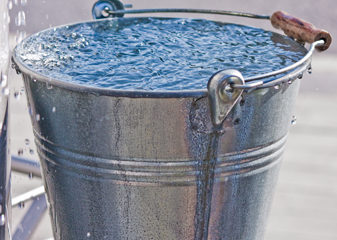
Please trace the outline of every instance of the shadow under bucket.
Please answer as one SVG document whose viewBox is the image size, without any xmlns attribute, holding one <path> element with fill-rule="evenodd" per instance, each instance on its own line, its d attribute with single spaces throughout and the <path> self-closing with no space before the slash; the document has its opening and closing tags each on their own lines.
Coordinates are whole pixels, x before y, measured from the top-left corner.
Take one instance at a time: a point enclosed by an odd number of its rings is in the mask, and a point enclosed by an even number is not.
<svg viewBox="0 0 337 240">
<path fill-rule="evenodd" d="M 13 59 L 16 70 L 22 73 L 30 107 L 36 143 L 41 162 L 45 186 L 49 204 L 54 236 L 56 240 L 93 239 L 218 239 L 255 240 L 262 239 L 280 165 L 280 161 L 293 113 L 293 108 L 299 86 L 298 76 L 302 76 L 310 64 L 310 59 L 303 62 L 291 71 L 267 78 L 258 86 L 254 81 L 245 81 L 238 71 L 220 71 L 208 76 L 204 88 L 200 89 L 162 90 L 124 90 L 107 88 L 67 81 L 63 79 L 48 76 L 49 69 L 41 73 L 25 62 L 24 48 L 38 35 L 33 35 L 16 48 Z M 294 49 L 304 56 L 308 51 L 290 38 L 278 36 L 289 44 L 289 52 Z M 124 19 L 101 21 L 101 24 Z M 245 90 L 239 86 L 252 86 Z M 135 18 L 124 21 L 139 21 Z M 41 33 L 46 35 L 53 29 Z"/>
</svg>

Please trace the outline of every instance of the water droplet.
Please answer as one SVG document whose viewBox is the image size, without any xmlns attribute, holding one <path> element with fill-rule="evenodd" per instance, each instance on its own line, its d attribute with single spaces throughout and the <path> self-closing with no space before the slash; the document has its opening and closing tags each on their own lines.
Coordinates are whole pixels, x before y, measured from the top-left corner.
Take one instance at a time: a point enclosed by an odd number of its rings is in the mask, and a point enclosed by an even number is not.
<svg viewBox="0 0 337 240">
<path fill-rule="evenodd" d="M 10 11 L 13 7 L 13 3 L 14 2 L 10 1 L 8 3 L 8 8 Z"/>
<path fill-rule="evenodd" d="M 33 173 L 31 171 L 28 175 L 29 179 L 32 179 L 33 177 Z"/>
<path fill-rule="evenodd" d="M 303 73 L 301 73 L 300 75 L 299 73 L 298 79 L 302 79 L 303 77 Z"/>
<path fill-rule="evenodd" d="M 263 88 L 259 89 L 255 90 L 255 91 L 258 95 L 263 96 L 269 92 L 269 88 Z"/>
<path fill-rule="evenodd" d="M 90 232 L 87 232 L 87 236 L 88 238 L 92 235 L 91 234 Z"/>
<path fill-rule="evenodd" d="M 25 26 L 26 24 L 26 19 L 25 12 L 23 11 L 19 11 L 17 17 L 15 18 L 15 22 L 16 26 Z"/>
<path fill-rule="evenodd" d="M 21 99 L 20 98 L 20 93 L 16 91 L 15 93 L 14 91 L 14 98 L 17 100 Z"/>
<path fill-rule="evenodd" d="M 34 150 L 33 149 L 29 149 L 29 152 L 32 156 L 34 154 Z"/>
<path fill-rule="evenodd" d="M 21 5 L 24 6 L 27 4 L 27 0 L 21 0 Z"/>
<path fill-rule="evenodd" d="M 53 107 L 52 110 L 52 112 L 56 112 L 56 107 Z"/>
<path fill-rule="evenodd" d="M 37 80 L 35 79 L 33 79 L 33 82 L 37 82 Z"/>
<path fill-rule="evenodd" d="M 31 107 L 28 107 L 28 112 L 31 117 L 32 115 L 32 111 Z"/>
<path fill-rule="evenodd" d="M 274 88 L 275 89 L 277 90 L 281 88 L 280 87 L 279 85 L 275 85 Z"/>
<path fill-rule="evenodd" d="M 297 120 L 296 116 L 292 116 L 291 125 L 295 125 L 297 121 Z"/>
<path fill-rule="evenodd" d="M 224 91 L 228 93 L 231 93 L 235 90 L 229 85 L 227 85 L 224 90 Z M 225 94 L 226 94 L 226 93 L 225 92 Z"/>
<path fill-rule="evenodd" d="M 19 31 L 21 32 L 17 33 L 16 38 L 16 42 L 19 43 L 26 37 L 26 32 L 24 31 Z"/>
<path fill-rule="evenodd" d="M 288 84 L 291 85 L 293 81 L 292 80 L 288 80 Z"/>
<path fill-rule="evenodd" d="M 1 87 L 4 88 L 7 86 L 7 75 L 3 74 L 1 74 Z"/>
<path fill-rule="evenodd" d="M 49 83 L 47 81 L 46 86 L 46 88 L 50 90 L 51 89 L 54 87 Z"/>
<path fill-rule="evenodd" d="M 11 21 L 11 18 L 7 12 L 7 18 L 6 16 L 7 20 L 8 25 Z"/>
<path fill-rule="evenodd" d="M 25 140 L 25 144 L 28 145 L 30 144 L 30 140 L 26 138 Z"/>
<path fill-rule="evenodd" d="M 24 208 L 25 206 L 25 202 L 19 202 L 18 207 L 20 208 Z"/>
<path fill-rule="evenodd" d="M 0 217 L 0 226 L 4 226 L 6 221 L 5 215 L 3 214 L 1 214 Z"/>
<path fill-rule="evenodd" d="M 17 152 L 19 156 L 23 155 L 24 150 L 22 148 L 18 149 L 18 152 Z"/>
<path fill-rule="evenodd" d="M 17 5 L 18 5 L 18 0 L 14 0 L 14 4 Z"/>
<path fill-rule="evenodd" d="M 40 117 L 41 119 L 40 115 L 41 114 L 36 114 L 36 121 L 40 121 Z"/>
<path fill-rule="evenodd" d="M 312 74 L 312 67 L 310 65 L 307 70 L 308 74 Z"/>
<path fill-rule="evenodd" d="M 10 93 L 9 88 L 5 87 L 7 88 L 2 89 L 2 91 L 3 95 L 8 96 Z"/>
</svg>

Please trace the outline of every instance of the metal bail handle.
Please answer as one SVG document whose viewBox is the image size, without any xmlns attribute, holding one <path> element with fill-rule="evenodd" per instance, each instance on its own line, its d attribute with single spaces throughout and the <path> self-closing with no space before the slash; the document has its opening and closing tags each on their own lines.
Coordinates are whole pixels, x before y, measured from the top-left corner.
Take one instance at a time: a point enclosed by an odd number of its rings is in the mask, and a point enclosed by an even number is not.
<svg viewBox="0 0 337 240">
<path fill-rule="evenodd" d="M 223 70 L 216 73 L 212 76 L 208 82 L 208 98 L 209 98 L 212 122 L 215 129 L 220 129 L 224 121 L 232 109 L 238 101 L 243 91 L 243 89 L 232 88 L 231 84 L 237 84 L 244 85 L 244 79 L 242 75 L 239 71 L 230 69 L 231 70 Z"/>
<path fill-rule="evenodd" d="M 92 11 L 92 15 L 94 19 L 101 19 L 109 17 L 123 17 L 124 15 L 123 13 L 115 14 L 110 14 L 109 12 L 111 11 L 124 10 L 125 7 L 123 3 L 118 0 L 98 0 L 93 6 Z"/>
</svg>

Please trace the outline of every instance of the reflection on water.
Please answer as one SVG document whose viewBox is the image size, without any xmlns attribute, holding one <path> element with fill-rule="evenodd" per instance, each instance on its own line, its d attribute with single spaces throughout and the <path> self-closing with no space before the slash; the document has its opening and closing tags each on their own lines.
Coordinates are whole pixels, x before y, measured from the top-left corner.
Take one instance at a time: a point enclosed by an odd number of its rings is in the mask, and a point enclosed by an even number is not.
<svg viewBox="0 0 337 240">
<path fill-rule="evenodd" d="M 208 79 L 216 72 L 223 69 L 236 69 L 242 72 L 244 77 L 248 77 L 276 70 L 298 61 L 307 51 L 299 44 L 286 37 L 256 28 L 232 24 L 226 24 L 203 20 L 182 19 L 134 18 L 126 18 L 90 23 L 80 24 L 51 29 L 35 35 L 22 43 L 17 49 L 16 55 L 25 65 L 37 72 L 49 77 L 77 83 L 101 87 L 121 89 L 164 90 L 199 89 L 205 89 Z"/>
</svg>

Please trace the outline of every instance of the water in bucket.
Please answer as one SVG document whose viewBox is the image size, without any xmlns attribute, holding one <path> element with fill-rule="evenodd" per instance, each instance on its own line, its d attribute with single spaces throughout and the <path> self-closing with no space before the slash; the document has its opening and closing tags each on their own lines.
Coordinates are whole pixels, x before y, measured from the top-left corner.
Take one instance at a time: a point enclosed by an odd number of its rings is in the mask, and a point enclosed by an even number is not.
<svg viewBox="0 0 337 240">
<path fill-rule="evenodd" d="M 287 37 L 260 29 L 234 24 L 227 24 L 204 20 L 181 19 L 137 18 L 107 20 L 78 24 L 46 30 L 31 37 L 18 47 L 17 52 L 19 60 L 27 67 L 47 77 L 64 81 L 98 87 L 133 90 L 137 89 L 148 90 L 178 90 L 205 89 L 210 76 L 219 70 L 228 69 L 236 69 L 242 72 L 244 78 L 276 70 L 292 64 L 304 56 L 306 52 L 304 48 Z"/>
</svg>

